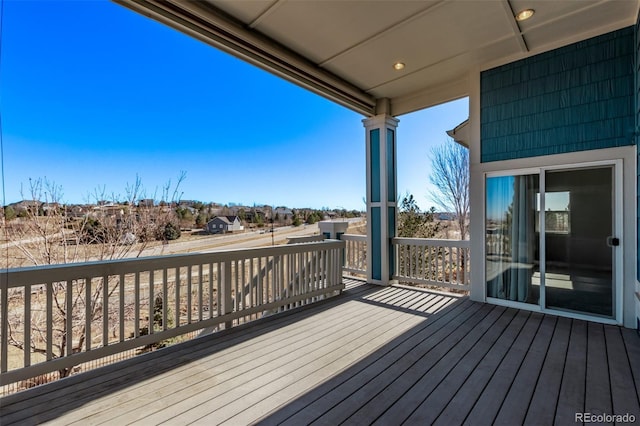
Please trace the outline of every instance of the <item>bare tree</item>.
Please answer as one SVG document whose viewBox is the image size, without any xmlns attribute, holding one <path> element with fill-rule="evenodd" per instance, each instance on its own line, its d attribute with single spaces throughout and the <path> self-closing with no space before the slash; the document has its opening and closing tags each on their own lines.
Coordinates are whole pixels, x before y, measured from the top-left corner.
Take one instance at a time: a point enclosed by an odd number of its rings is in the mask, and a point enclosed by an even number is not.
<svg viewBox="0 0 640 426">
<path fill-rule="evenodd" d="M 127 186 L 124 198 L 106 192 L 104 188 L 95 190 L 91 197 L 96 203 L 83 206 L 83 212 L 74 211 L 63 203 L 63 193 L 61 187 L 46 179 L 29 180 L 29 205 L 33 207 L 25 210 L 22 216 L 7 223 L 7 236 L 12 245 L 14 262 L 20 255 L 22 265 L 6 265 L 7 268 L 18 266 L 60 264 L 139 257 L 152 241 L 164 238 L 166 224 L 177 224 L 177 217 L 173 208 L 176 200 L 167 198 L 173 189 L 170 183 L 163 187 L 160 206 L 138 203 L 145 195 L 140 177 L 136 177 L 135 183 Z M 88 282 L 84 280 L 74 280 L 69 283 L 52 283 L 53 310 L 51 327 L 53 331 L 52 347 L 54 357 L 66 357 L 67 340 L 72 338 L 72 352 L 82 352 L 87 334 L 86 324 L 102 323 L 105 314 L 109 319 L 110 327 L 117 328 L 118 315 L 102 305 L 103 300 L 118 296 L 119 285 L 125 285 L 116 279 L 102 278 Z M 20 349 L 27 347 L 34 353 L 46 354 L 46 334 L 47 327 L 44 304 L 38 297 L 32 300 L 33 317 L 31 324 L 31 341 L 24 341 L 24 326 L 19 299 L 10 311 L 8 340 L 10 344 Z M 182 172 L 172 193 L 173 198 L 178 195 L 178 187 L 186 177 Z M 59 370 L 59 377 L 66 377 L 71 373 L 72 367 Z M 67 321 L 72 321 L 72 336 L 67 335 Z M 16 292 L 15 297 L 21 299 L 22 295 Z M 70 294 L 72 298 L 71 305 L 67 300 Z M 67 288 L 68 284 L 72 286 L 71 292 Z"/>
<path fill-rule="evenodd" d="M 461 239 L 466 239 L 468 235 L 469 193 L 469 150 L 451 139 L 443 144 L 433 148 L 431 155 L 432 171 L 429 179 L 436 189 L 430 192 L 431 199 L 441 208 L 448 212 L 454 213 L 459 230 Z"/>
</svg>

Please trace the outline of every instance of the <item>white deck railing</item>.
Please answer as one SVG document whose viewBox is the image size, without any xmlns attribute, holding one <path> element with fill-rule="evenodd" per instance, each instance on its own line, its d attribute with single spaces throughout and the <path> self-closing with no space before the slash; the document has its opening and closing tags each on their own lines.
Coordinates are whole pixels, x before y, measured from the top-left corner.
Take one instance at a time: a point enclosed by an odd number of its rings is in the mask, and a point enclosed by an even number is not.
<svg viewBox="0 0 640 426">
<path fill-rule="evenodd" d="M 468 240 L 423 239 L 414 238 L 394 238 L 393 243 L 396 247 L 396 273 L 393 279 L 404 282 L 437 286 L 468 291 L 470 287 L 470 270 L 469 255 L 470 245 Z"/>
<path fill-rule="evenodd" d="M 222 326 L 226 328 L 275 312 L 310 303 L 342 289 L 341 271 L 344 243 L 339 241 L 326 241 L 264 248 L 234 250 L 206 253 L 0 270 L 0 386 L 15 383 L 55 371 L 67 371 L 76 366 L 98 359 L 149 346 L 200 330 L 211 331 Z"/>
<path fill-rule="evenodd" d="M 469 240 L 422 239 L 416 238 L 393 238 L 396 256 L 396 271 L 393 278 L 400 282 L 430 285 L 468 291 L 470 282 L 469 245 Z M 343 271 L 346 273 L 366 276 L 367 271 L 366 246 L 367 237 L 363 235 L 344 234 L 340 237 L 346 244 Z"/>
<path fill-rule="evenodd" d="M 366 276 L 367 271 L 366 250 L 367 235 L 343 234 L 340 239 L 346 243 L 345 250 L 345 254 L 343 270 L 346 273 L 350 274 Z"/>
</svg>

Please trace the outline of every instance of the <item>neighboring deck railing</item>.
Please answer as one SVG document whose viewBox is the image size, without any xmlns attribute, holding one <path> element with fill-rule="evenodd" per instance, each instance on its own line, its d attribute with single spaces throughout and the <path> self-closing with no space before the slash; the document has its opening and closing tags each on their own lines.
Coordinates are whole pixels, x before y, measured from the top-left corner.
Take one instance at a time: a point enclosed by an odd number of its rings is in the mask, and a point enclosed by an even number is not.
<svg viewBox="0 0 640 426">
<path fill-rule="evenodd" d="M 133 350 L 143 350 L 161 342 L 201 330 L 211 331 L 222 326 L 226 328 L 275 312 L 310 303 L 342 289 L 342 260 L 345 242 L 329 241 L 262 248 L 98 262 L 0 270 L 0 385 L 7 385 L 57 371 L 63 372 L 84 363 Z M 18 351 L 9 361 L 9 346 Z"/>
<path fill-rule="evenodd" d="M 343 234 L 340 239 L 346 243 L 345 250 L 345 256 L 343 270 L 346 273 L 359 276 L 366 276 L 367 271 L 366 250 L 366 243 L 367 239 L 366 235 Z"/>
<path fill-rule="evenodd" d="M 396 273 L 393 278 L 401 282 L 405 282 L 443 287 L 468 291 L 470 287 L 470 268 L 469 257 L 470 244 L 469 240 L 422 239 L 414 238 L 394 238 L 393 243 L 396 247 Z"/>
</svg>

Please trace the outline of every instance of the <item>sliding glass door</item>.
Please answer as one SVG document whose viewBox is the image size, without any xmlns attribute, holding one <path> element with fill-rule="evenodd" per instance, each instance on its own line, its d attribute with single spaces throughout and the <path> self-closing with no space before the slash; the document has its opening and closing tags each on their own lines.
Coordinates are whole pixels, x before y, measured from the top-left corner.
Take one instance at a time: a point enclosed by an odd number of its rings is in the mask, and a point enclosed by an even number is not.
<svg viewBox="0 0 640 426">
<path fill-rule="evenodd" d="M 613 167 L 594 168 L 564 171 L 545 171 L 545 270 L 545 284 L 546 306 L 550 308 L 588 313 L 609 317 L 613 317 L 613 256 L 611 242 L 614 235 L 614 216 Z"/>
<path fill-rule="evenodd" d="M 520 175 L 518 176 L 503 176 L 487 178 L 486 185 L 487 207 L 486 218 L 486 262 L 487 296 L 505 300 L 534 304 L 539 304 L 539 286 L 534 284 L 534 277 L 539 271 L 539 243 L 535 231 L 536 195 L 539 191 L 539 175 Z"/>
<path fill-rule="evenodd" d="M 613 318 L 615 302 L 614 249 L 617 244 L 615 236 L 615 183 L 613 165 L 568 169 L 540 169 L 535 173 L 490 176 L 486 178 L 485 264 L 487 297 L 514 305 L 525 304 L 539 306 L 542 310 L 563 311 Z"/>
</svg>

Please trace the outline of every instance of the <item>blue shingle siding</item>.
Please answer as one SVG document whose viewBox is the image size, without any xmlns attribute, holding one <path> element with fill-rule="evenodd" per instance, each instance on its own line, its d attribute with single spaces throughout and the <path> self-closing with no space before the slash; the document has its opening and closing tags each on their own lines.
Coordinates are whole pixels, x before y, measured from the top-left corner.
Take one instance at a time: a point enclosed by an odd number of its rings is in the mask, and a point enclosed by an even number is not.
<svg viewBox="0 0 640 426">
<path fill-rule="evenodd" d="M 640 113 L 635 101 L 635 79 L 640 78 L 635 69 L 635 56 L 639 54 L 634 41 L 634 27 L 620 30 L 482 72 L 481 77 L 481 161 L 486 162 L 629 145 L 635 144 L 636 115 Z"/>
</svg>

